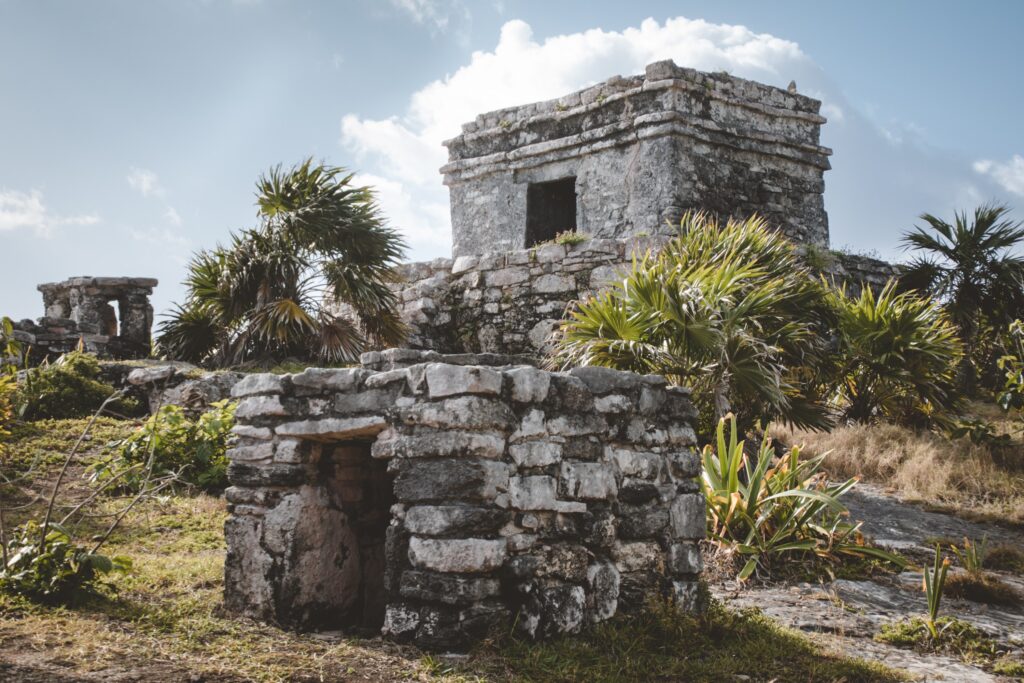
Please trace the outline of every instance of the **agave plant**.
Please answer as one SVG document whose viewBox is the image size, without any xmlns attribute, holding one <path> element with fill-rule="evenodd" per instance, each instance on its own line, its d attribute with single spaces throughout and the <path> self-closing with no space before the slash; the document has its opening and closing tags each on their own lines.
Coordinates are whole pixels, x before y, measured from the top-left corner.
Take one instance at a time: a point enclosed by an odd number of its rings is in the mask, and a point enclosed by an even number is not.
<svg viewBox="0 0 1024 683">
<path fill-rule="evenodd" d="M 729 415 L 730 430 L 728 441 L 725 434 L 726 419 L 720 420 L 717 429 L 717 448 L 707 445 L 703 452 L 702 488 L 708 505 L 709 535 L 717 541 L 729 545 L 748 559 L 738 576 L 743 581 L 770 556 L 787 552 L 805 552 L 829 559 L 844 555 L 870 557 L 904 565 L 902 558 L 865 544 L 859 525 L 845 521 L 848 513 L 840 498 L 857 484 L 855 479 L 832 484 L 826 482 L 820 468 L 825 455 L 802 460 L 799 448 L 794 446 L 787 454 L 777 460 L 769 439 L 766 435 L 754 462 L 744 453 L 744 441 L 738 441 L 736 419 Z"/>
<path fill-rule="evenodd" d="M 564 323 L 554 363 L 561 366 L 595 365 L 664 375 L 672 383 L 692 386 L 698 399 L 711 397 L 700 406 L 708 432 L 717 420 L 733 410 L 745 415 L 750 426 L 758 420 L 780 419 L 814 429 L 830 424 L 815 389 L 820 385 L 817 370 L 827 350 L 825 331 L 832 321 L 822 286 L 801 262 L 793 247 L 758 217 L 722 223 L 703 213 L 690 213 L 682 218 L 679 235 L 658 253 L 635 259 L 631 270 L 616 285 L 579 303 Z"/>
<path fill-rule="evenodd" d="M 338 168 L 314 164 L 309 159 L 291 169 L 274 168 L 258 182 L 257 206 L 260 226 L 232 235 L 229 245 L 198 253 L 190 263 L 186 278 L 187 298 L 160 326 L 158 345 L 168 357 L 220 366 L 261 358 L 290 356 L 326 362 L 353 361 L 369 342 L 394 345 L 404 338 L 405 328 L 396 312 L 397 298 L 388 286 L 395 278 L 394 268 L 405 246 L 396 232 L 384 224 L 370 188 L 353 186 L 353 175 Z"/>
<path fill-rule="evenodd" d="M 895 282 L 889 282 L 878 294 L 865 286 L 858 297 L 850 297 L 844 289 L 833 289 L 829 297 L 837 313 L 838 347 L 832 358 L 835 363 L 832 401 L 845 419 L 863 422 L 884 418 L 911 425 L 945 421 L 948 413 L 957 406 L 956 371 L 962 352 L 954 327 L 940 305 L 913 292 L 897 293 Z"/>
</svg>

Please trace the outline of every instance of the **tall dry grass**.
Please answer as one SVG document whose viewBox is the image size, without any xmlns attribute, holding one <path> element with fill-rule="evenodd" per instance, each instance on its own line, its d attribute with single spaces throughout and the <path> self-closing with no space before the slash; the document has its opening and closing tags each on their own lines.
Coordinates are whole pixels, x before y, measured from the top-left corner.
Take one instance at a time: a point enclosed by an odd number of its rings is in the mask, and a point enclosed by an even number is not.
<svg viewBox="0 0 1024 683">
<path fill-rule="evenodd" d="M 968 439 L 950 440 L 941 436 L 889 424 L 840 426 L 827 434 L 773 427 L 770 434 L 787 444 L 803 444 L 808 455 L 819 455 L 828 451 L 824 466 L 832 478 L 842 479 L 854 476 L 896 491 L 903 498 L 953 508 L 970 516 L 986 517 L 1024 523 L 1024 473 L 1006 471 L 997 464 L 988 448 L 972 444 Z"/>
</svg>

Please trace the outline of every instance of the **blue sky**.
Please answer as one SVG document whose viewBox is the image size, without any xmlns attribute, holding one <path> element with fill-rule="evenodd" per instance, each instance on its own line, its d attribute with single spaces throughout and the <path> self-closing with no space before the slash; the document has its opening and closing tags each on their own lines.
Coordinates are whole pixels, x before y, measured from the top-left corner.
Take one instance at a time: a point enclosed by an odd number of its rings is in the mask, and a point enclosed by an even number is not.
<svg viewBox="0 0 1024 683">
<path fill-rule="evenodd" d="M 669 57 L 686 66 L 732 73 L 783 86 L 795 79 L 801 92 L 821 98 L 828 118 L 822 142 L 835 150 L 825 189 L 833 244 L 898 259 L 898 238 L 924 210 L 942 215 L 992 199 L 1024 207 L 1024 92 L 1018 45 L 1024 2 L 623 2 L 416 0 L 305 2 L 298 0 L 0 0 L 0 314 L 35 318 L 43 312 L 35 284 L 81 274 L 151 276 L 161 279 L 153 301 L 159 313 L 180 296 L 183 267 L 192 251 L 224 241 L 229 231 L 254 223 L 253 188 L 257 176 L 270 166 L 311 156 L 351 168 L 376 187 L 391 221 L 408 236 L 411 260 L 448 255 L 447 193 L 437 172 L 445 153 L 439 143 L 479 111 L 554 97 L 616 74 L 639 73 L 646 62 Z"/>
</svg>

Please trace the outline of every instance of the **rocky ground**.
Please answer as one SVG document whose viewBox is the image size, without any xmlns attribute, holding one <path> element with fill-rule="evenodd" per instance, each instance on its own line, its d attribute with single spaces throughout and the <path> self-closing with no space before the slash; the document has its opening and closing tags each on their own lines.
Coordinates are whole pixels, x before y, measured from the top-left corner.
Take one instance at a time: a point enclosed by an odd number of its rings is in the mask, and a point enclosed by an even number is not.
<svg viewBox="0 0 1024 683">
<path fill-rule="evenodd" d="M 847 654 L 877 661 L 927 681 L 998 681 L 1013 680 L 986 672 L 981 666 L 963 662 L 955 656 L 916 652 L 873 640 L 883 623 L 927 613 L 920 572 L 908 571 L 895 576 L 884 576 L 867 580 L 840 579 L 821 583 L 772 584 L 738 587 L 733 581 L 713 584 L 714 595 L 733 607 L 757 607 L 784 625 L 819 635 Z M 1024 531 L 983 522 L 974 522 L 908 504 L 871 486 L 861 485 L 846 497 L 852 518 L 864 521 L 863 531 L 878 545 L 898 551 L 919 563 L 931 557 L 936 539 L 988 538 L 990 545 L 1007 544 L 1024 548 Z M 998 607 L 945 597 L 941 614 L 955 616 L 976 626 L 1011 652 L 1024 650 L 1024 607 Z M 1024 595 L 1024 579 L 1000 572 L 999 578 Z"/>
</svg>

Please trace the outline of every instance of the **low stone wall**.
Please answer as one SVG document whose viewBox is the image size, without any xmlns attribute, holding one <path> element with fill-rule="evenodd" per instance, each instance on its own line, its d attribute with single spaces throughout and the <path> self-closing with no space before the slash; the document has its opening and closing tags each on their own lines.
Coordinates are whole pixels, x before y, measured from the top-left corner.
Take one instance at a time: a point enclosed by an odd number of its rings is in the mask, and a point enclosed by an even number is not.
<svg viewBox="0 0 1024 683">
<path fill-rule="evenodd" d="M 229 609 L 297 628 L 359 627 L 432 648 L 463 648 L 495 629 L 514 627 L 533 638 L 573 632 L 623 610 L 639 610 L 650 596 L 670 596 L 685 610 L 695 605 L 701 561 L 696 543 L 705 533 L 705 505 L 696 480 L 700 467 L 691 421 L 695 415 L 687 390 L 667 387 L 663 378 L 594 368 L 554 374 L 501 357 L 445 356 L 429 352 L 394 350 L 364 354 L 362 368 L 310 369 L 294 375 L 252 375 L 236 384 L 238 441 L 230 451 L 225 599 Z"/>
<path fill-rule="evenodd" d="M 400 296 L 400 313 L 411 329 L 408 346 L 451 353 L 479 352 L 542 355 L 548 350 L 552 334 L 573 302 L 619 278 L 630 268 L 633 258 L 659 248 L 670 238 L 654 236 L 628 239 L 589 239 L 574 245 L 549 244 L 534 249 L 404 264 L 399 269 L 404 281 L 396 287 Z M 847 284 L 850 292 L 857 293 L 864 282 L 877 289 L 899 272 L 896 266 L 868 257 L 826 251 L 816 258 L 827 275 Z"/>
<path fill-rule="evenodd" d="M 660 247 L 668 240 L 664 236 L 626 239 L 589 239 L 574 245 L 549 244 L 533 249 L 436 260 L 426 263 L 405 264 L 399 268 L 404 281 L 400 286 L 400 313 L 411 329 L 408 346 L 452 353 L 472 352 L 509 353 L 540 355 L 545 351 L 551 335 L 573 301 L 612 282 L 631 262 L 632 257 Z"/>
</svg>

